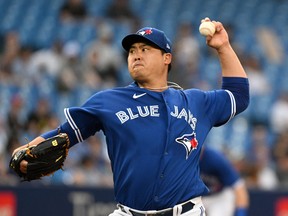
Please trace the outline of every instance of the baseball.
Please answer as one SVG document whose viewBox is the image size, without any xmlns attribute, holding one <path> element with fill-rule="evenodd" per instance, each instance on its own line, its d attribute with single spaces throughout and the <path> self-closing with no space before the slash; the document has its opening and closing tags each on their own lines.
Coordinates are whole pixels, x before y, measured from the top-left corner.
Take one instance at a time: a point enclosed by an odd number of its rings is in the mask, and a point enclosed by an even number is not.
<svg viewBox="0 0 288 216">
<path fill-rule="evenodd" d="M 210 22 L 202 22 L 200 26 L 199 27 L 199 31 L 201 35 L 206 36 L 213 36 L 215 32 L 215 25 L 213 23 L 209 21 Z"/>
</svg>

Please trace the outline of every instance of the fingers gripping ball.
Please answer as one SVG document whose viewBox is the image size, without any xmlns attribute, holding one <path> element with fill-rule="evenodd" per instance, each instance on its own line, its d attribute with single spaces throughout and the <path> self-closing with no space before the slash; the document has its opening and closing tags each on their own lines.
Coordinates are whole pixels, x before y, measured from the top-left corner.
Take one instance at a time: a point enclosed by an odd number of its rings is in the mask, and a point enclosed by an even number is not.
<svg viewBox="0 0 288 216">
<path fill-rule="evenodd" d="M 15 153 L 12 157 L 10 161 L 10 168 L 14 170 L 19 177 L 23 178 L 24 181 L 29 181 L 39 179 L 44 176 L 47 176 L 62 168 L 68 154 L 70 142 L 67 134 L 62 133 L 46 140 L 35 146 L 30 146 Z M 26 160 L 28 162 L 27 167 L 27 173 L 22 173 L 20 169 L 20 164 L 22 160 Z"/>
<path fill-rule="evenodd" d="M 206 37 L 207 36 L 213 36 L 215 32 L 215 26 L 213 22 L 209 21 L 207 22 L 202 22 L 200 26 L 199 25 L 199 30 L 200 34 Z"/>
</svg>

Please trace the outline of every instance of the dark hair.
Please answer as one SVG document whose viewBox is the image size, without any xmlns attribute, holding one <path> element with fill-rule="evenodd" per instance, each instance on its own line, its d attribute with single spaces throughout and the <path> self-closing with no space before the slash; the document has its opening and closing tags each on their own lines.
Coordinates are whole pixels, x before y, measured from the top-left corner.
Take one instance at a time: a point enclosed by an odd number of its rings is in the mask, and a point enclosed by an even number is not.
<svg viewBox="0 0 288 216">
<path fill-rule="evenodd" d="M 172 63 L 171 62 L 168 66 L 168 73 L 169 73 L 172 67 Z M 161 49 L 159 50 L 161 50 L 163 55 L 166 53 L 165 50 Z M 156 47 L 157 47 L 157 46 L 156 45 Z"/>
</svg>

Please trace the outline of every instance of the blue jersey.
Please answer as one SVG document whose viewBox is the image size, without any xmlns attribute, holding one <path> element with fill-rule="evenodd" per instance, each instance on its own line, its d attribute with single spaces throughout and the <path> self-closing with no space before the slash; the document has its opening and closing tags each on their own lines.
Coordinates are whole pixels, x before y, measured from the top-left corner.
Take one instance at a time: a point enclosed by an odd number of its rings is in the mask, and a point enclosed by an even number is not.
<svg viewBox="0 0 288 216">
<path fill-rule="evenodd" d="M 156 92 L 141 88 L 134 82 L 129 86 L 102 91 L 97 93 L 87 100 L 82 107 L 73 107 L 65 109 L 65 114 L 71 130 L 65 129 L 68 134 L 72 144 L 81 142 L 101 129 L 106 136 L 106 140 L 113 173 L 115 197 L 116 201 L 132 208 L 140 210 L 165 209 L 187 200 L 207 193 L 208 189 L 201 180 L 198 165 L 201 148 L 206 137 L 211 128 L 225 123 L 234 116 L 236 112 L 235 99 L 232 93 L 226 90 L 202 91 L 196 89 L 180 90 L 169 88 L 162 92 Z M 233 80 L 233 85 L 245 85 L 247 90 L 248 83 L 246 79 Z"/>
<path fill-rule="evenodd" d="M 213 149 L 205 146 L 201 154 L 200 161 L 200 170 L 201 176 L 204 182 L 208 187 L 210 191 L 210 194 L 221 192 L 224 188 L 231 187 L 231 188 L 240 180 L 240 176 L 238 172 L 228 159 L 222 154 L 216 150 Z"/>
</svg>

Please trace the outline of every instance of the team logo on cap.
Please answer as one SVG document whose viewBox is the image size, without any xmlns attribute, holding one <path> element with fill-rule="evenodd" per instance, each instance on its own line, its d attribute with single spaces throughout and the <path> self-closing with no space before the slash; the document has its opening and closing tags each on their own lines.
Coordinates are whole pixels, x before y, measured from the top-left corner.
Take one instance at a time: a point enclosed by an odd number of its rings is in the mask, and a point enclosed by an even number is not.
<svg viewBox="0 0 288 216">
<path fill-rule="evenodd" d="M 152 29 L 145 29 L 147 30 L 143 30 L 136 33 L 139 35 L 143 35 L 141 36 L 145 35 L 149 35 L 153 33 Z"/>
<path fill-rule="evenodd" d="M 194 132 L 191 134 L 186 134 L 182 136 L 175 139 L 176 141 L 177 142 L 181 144 L 185 147 L 186 151 L 186 159 L 187 159 L 193 150 L 197 149 L 198 145 L 198 142 L 196 138 L 196 133 Z"/>
</svg>

